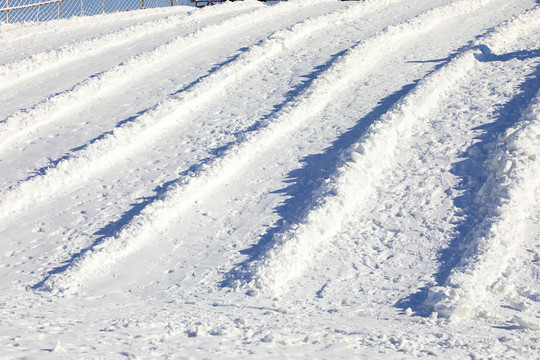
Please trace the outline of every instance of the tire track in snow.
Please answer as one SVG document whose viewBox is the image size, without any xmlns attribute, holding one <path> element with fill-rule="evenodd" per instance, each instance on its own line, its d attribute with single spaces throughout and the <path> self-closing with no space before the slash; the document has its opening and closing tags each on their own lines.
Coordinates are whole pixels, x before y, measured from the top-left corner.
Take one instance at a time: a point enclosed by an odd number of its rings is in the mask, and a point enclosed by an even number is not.
<svg viewBox="0 0 540 360">
<path fill-rule="evenodd" d="M 285 30 L 276 32 L 263 42 L 253 46 L 234 61 L 208 76 L 183 93 L 172 97 L 134 120 L 120 127 L 61 161 L 54 167 L 47 170 L 45 174 L 28 180 L 3 193 L 0 197 L 0 218 L 16 212 L 31 204 L 44 200 L 63 188 L 74 185 L 111 166 L 134 152 L 138 151 L 152 143 L 182 122 L 192 113 L 236 85 L 244 76 L 254 73 L 274 58 L 281 55 L 288 47 L 292 47 L 315 32 L 342 20 L 353 19 L 363 13 L 374 11 L 384 4 L 398 0 L 389 0 L 384 2 L 372 0 L 363 4 L 350 6 L 346 9 L 299 23 Z M 258 10 L 254 13 L 246 15 L 252 18 L 268 19 L 269 12 Z M 235 18 L 233 24 L 246 18 L 242 15 L 240 20 Z M 275 16 L 281 11 L 274 11 Z"/>
<path fill-rule="evenodd" d="M 504 288 L 503 274 L 525 240 L 527 220 L 539 206 L 538 192 L 540 188 L 540 91 L 530 104 L 517 124 L 498 137 L 484 164 L 486 180 L 476 195 L 475 203 L 478 204 L 479 221 L 465 237 L 465 249 L 459 263 L 450 272 L 443 285 L 430 288 L 424 304 L 442 316 L 454 319 L 460 319 L 478 316 L 489 316 L 489 309 L 483 306 L 492 295 Z M 523 19 L 519 19 L 507 25 L 507 31 L 525 33 L 527 28 L 540 27 L 540 8 Z M 504 52 L 504 43 L 490 45 L 490 50 L 497 55 Z M 489 51 L 488 56 L 494 55 Z"/>
<path fill-rule="evenodd" d="M 73 44 L 65 45 L 58 49 L 44 51 L 14 62 L 0 66 L 0 90 L 16 85 L 22 81 L 27 80 L 37 75 L 86 58 L 95 56 L 117 46 L 131 43 L 150 35 L 154 35 L 183 25 L 195 23 L 205 18 L 217 15 L 225 15 L 243 10 L 247 10 L 264 6 L 253 2 L 247 2 L 239 5 L 212 8 L 208 11 L 201 11 L 195 10 L 185 14 L 175 15 L 130 26 L 117 31 Z"/>
<path fill-rule="evenodd" d="M 90 105 L 94 100 L 126 85 L 136 77 L 144 76 L 145 71 L 149 71 L 158 64 L 182 55 L 186 50 L 225 36 L 228 32 L 266 20 L 273 16 L 278 16 L 284 12 L 297 10 L 302 4 L 291 2 L 269 7 L 258 5 L 258 9 L 246 14 L 242 14 L 229 19 L 224 20 L 217 24 L 204 27 L 189 35 L 179 37 L 150 51 L 129 58 L 120 64 L 107 70 L 96 76 L 86 79 L 69 90 L 53 96 L 36 105 L 29 110 L 19 111 L 0 123 L 0 151 L 10 147 L 14 143 L 22 141 L 28 141 L 34 137 L 41 127 L 49 125 L 70 114 Z"/>
<path fill-rule="evenodd" d="M 190 207 L 194 202 L 217 188 L 240 171 L 254 158 L 269 150 L 274 143 L 312 117 L 323 111 L 333 98 L 377 64 L 380 58 L 388 55 L 388 49 L 396 49 L 407 40 L 432 30 L 442 21 L 451 17 L 477 10 L 490 1 L 467 1 L 461 0 L 448 5 L 425 12 L 406 22 L 388 27 L 373 38 L 360 42 L 339 58 L 302 93 L 295 100 L 288 104 L 272 119 L 258 128 L 245 134 L 219 156 L 203 165 L 196 171 L 185 177 L 178 180 L 162 197 L 146 207 L 136 216 L 115 236 L 106 238 L 100 243 L 72 262 L 64 272 L 53 274 L 39 284 L 42 289 L 57 292 L 75 292 L 89 278 L 94 278 L 99 274 L 106 274 L 114 264 L 140 249 L 157 234 L 165 229 L 171 220 Z M 364 6 L 377 6 L 370 2 L 365 2 Z"/>
<path fill-rule="evenodd" d="M 239 273 L 238 279 L 231 281 L 233 287 L 253 290 L 257 289 L 272 293 L 279 294 L 286 286 L 289 281 L 301 275 L 310 265 L 314 259 L 340 230 L 343 218 L 374 193 L 378 182 L 388 169 L 394 165 L 399 143 L 403 144 L 414 132 L 415 128 L 424 124 L 427 116 L 462 79 L 479 63 L 476 57 L 480 55 L 479 47 L 484 46 L 500 48 L 513 42 L 520 32 L 537 22 L 535 18 L 540 11 L 529 11 L 511 24 L 518 24 L 518 30 L 507 24 L 500 25 L 496 31 L 477 41 L 473 48 L 459 55 L 444 66 L 421 80 L 413 90 L 399 101 L 394 107 L 370 127 L 360 140 L 343 153 L 341 164 L 335 173 L 315 194 L 316 199 L 299 222 L 288 226 L 274 235 L 273 245 Z"/>
</svg>

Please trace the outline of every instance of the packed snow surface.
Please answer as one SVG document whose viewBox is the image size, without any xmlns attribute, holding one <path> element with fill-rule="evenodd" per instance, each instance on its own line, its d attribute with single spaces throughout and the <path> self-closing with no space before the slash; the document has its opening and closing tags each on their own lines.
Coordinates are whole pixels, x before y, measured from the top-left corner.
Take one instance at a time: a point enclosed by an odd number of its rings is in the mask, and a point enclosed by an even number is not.
<svg viewBox="0 0 540 360">
<path fill-rule="evenodd" d="M 0 358 L 326 358 L 539 358 L 540 344 L 540 1 L 534 0 L 292 0 L 271 5 L 249 0 L 198 9 L 186 6 L 26 24 L 0 24 Z"/>
</svg>

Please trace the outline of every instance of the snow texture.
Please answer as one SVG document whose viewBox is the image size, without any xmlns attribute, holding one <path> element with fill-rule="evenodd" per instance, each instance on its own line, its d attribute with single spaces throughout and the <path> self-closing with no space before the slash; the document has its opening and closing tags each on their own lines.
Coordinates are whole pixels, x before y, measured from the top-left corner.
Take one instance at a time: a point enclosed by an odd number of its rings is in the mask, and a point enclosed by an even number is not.
<svg viewBox="0 0 540 360">
<path fill-rule="evenodd" d="M 292 0 L 278 3 L 247 0 L 204 7 L 180 6 L 34 23 L 0 24 L 0 143 L 0 359 L 35 358 L 431 358 L 538 358 L 540 317 L 540 5 L 537 0 Z"/>
</svg>

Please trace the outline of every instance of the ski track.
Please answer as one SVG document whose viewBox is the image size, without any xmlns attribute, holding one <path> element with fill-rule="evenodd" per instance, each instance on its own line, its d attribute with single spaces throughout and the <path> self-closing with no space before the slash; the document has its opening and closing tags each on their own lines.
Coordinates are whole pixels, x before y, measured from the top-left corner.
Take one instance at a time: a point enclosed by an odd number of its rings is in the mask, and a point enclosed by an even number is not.
<svg viewBox="0 0 540 360">
<path fill-rule="evenodd" d="M 35 174 L 34 170 L 48 168 L 57 161 L 68 156 L 70 152 L 93 141 L 119 125 L 130 121 L 143 112 L 153 108 L 175 94 L 188 89 L 224 65 L 235 60 L 238 55 L 257 42 L 265 38 L 273 32 L 310 17 L 351 6 L 351 4 L 337 2 L 337 6 L 330 4 L 303 8 L 301 12 L 291 14 L 289 23 L 277 18 L 272 31 L 252 28 L 234 32 L 241 36 L 231 37 L 230 41 L 234 41 L 234 45 L 230 44 L 228 49 L 222 40 L 188 50 L 179 60 L 182 66 L 175 66 L 176 60 L 167 62 L 154 71 L 149 76 L 137 77 L 118 92 L 114 92 L 93 100 L 89 98 L 74 104 L 77 108 L 71 111 L 68 106 L 59 109 L 68 111 L 60 117 L 46 111 L 37 117 L 27 113 L 33 111 L 30 106 L 25 106 L 30 110 L 21 110 L 16 112 L 28 119 L 32 127 L 16 131 L 17 124 L 13 122 L 13 131 L 0 133 L 0 156 L 9 159 L 0 166 L 9 169 L 8 161 L 14 164 L 23 164 L 16 159 L 26 159 L 25 163 L 29 165 L 24 168 L 16 166 L 18 171 L 10 171 L 11 176 L 4 179 L 4 189 L 14 185 Z M 46 154 L 38 151 L 48 141 L 52 135 L 64 141 L 63 147 L 48 146 Z M 165 85 L 153 96 L 145 96 L 145 88 L 150 90 L 155 81 Z M 191 61 L 198 53 L 208 51 L 209 55 L 198 61 Z M 92 124 L 98 126 L 80 127 L 81 122 L 92 118 Z M 224 49 L 225 54 L 213 57 L 219 47 Z M 103 109 L 96 118 L 93 114 L 96 109 Z M 273 63 L 268 63 L 261 71 L 273 67 Z M 353 19 L 347 21 L 345 25 L 353 27 Z M 130 101 L 134 101 L 135 106 L 125 106 Z M 24 106 L 14 107 L 12 114 Z M 184 123 L 178 131 L 187 127 Z M 206 20 L 216 23 L 217 19 Z M 119 106 L 110 106 L 114 102 Z M 31 130 L 34 125 L 39 128 Z M 43 126 L 38 125 L 43 120 Z M 104 110 L 106 106 L 111 110 Z M 248 118 L 255 118 L 249 114 Z M 230 89 L 231 94 L 236 93 Z M 38 103 L 34 101 L 27 104 Z M 313 38 L 313 33 L 308 40 Z M 198 112 L 198 117 L 203 113 Z M 260 35 L 254 36 L 255 32 Z"/>
<path fill-rule="evenodd" d="M 53 264 L 67 264 L 105 237 L 116 234 L 109 229 L 120 229 L 129 219 L 166 190 L 168 186 L 191 168 L 216 155 L 213 149 L 222 148 L 241 134 L 257 125 L 257 119 L 267 119 L 308 85 L 308 81 L 299 81 L 303 78 L 294 79 L 291 74 L 309 74 L 306 78 L 313 79 L 327 67 L 335 56 L 322 55 L 305 62 L 306 50 L 316 45 L 331 54 L 340 54 L 349 47 L 358 42 L 357 36 L 336 44 L 326 44 L 326 39 L 317 39 L 317 32 L 279 58 L 275 59 L 260 72 L 248 76 L 241 84 L 244 89 L 256 88 L 259 95 L 253 98 L 249 91 L 240 92 L 230 89 L 227 93 L 227 103 L 219 101 L 204 107 L 196 116 L 200 121 L 192 122 L 175 130 L 143 153 L 134 157 L 130 156 L 118 166 L 102 175 L 97 175 L 98 182 L 87 182 L 88 186 L 82 188 L 85 193 L 98 184 L 97 191 L 109 197 L 110 204 L 114 203 L 114 207 L 101 208 L 97 214 L 93 214 L 91 209 L 86 216 L 89 220 L 76 221 L 67 227 L 74 229 L 90 226 L 95 230 L 81 231 L 65 240 L 69 244 L 69 249 L 59 249 L 42 261 L 50 265 L 38 271 L 42 274 L 53 268 Z M 349 33 L 357 29 L 361 18 L 324 29 L 336 34 L 345 31 Z M 388 25 L 388 18 L 378 10 L 376 21 L 381 22 L 368 34 L 364 33 L 364 39 Z M 80 203 L 74 207 L 79 208 L 89 206 L 93 208 L 100 203 L 88 198 L 84 205 Z M 63 194 L 46 205 L 55 208 L 55 203 L 64 201 L 69 196 Z M 272 99 L 263 97 L 269 106 L 260 106 L 259 98 L 265 93 L 272 94 Z M 193 214 L 199 212 L 197 205 L 179 220 L 183 222 Z M 400 14 L 393 23 L 397 23 L 421 11 L 417 10 L 406 16 Z M 115 187 L 122 182 L 122 179 L 139 179 L 126 186 Z M 246 106 L 239 119 L 235 111 L 239 103 Z M 130 259 L 114 268 L 115 273 L 134 260 Z M 398 15 L 388 6 L 383 9 L 384 14 Z M 216 121 L 203 120 L 213 114 L 219 114 Z M 185 152 L 186 148 L 206 150 L 194 152 Z M 156 164 L 150 169 L 146 169 L 144 162 Z M 106 229 L 105 231 L 99 230 L 100 235 L 96 240 L 94 232 L 98 229 Z M 133 205 L 133 201 L 139 203 L 134 209 L 129 210 Z M 295 91 L 291 93 L 290 88 L 296 82 Z M 41 279 L 37 278 L 28 282 L 34 284 Z M 252 209 L 250 205 L 244 204 L 242 208 Z M 168 241 L 160 244 L 168 246 L 172 243 Z M 204 138 L 197 138 L 202 133 L 207 134 Z M 156 189 L 151 194 L 147 191 L 152 188 Z M 92 291 L 89 286 L 85 286 L 86 291 Z M 275 72 L 281 68 L 289 70 Z M 176 155 L 168 157 L 167 152 Z M 197 241 L 197 246 L 205 242 Z M 104 183 L 103 175 L 108 179 Z M 272 84 L 279 82 L 279 87 Z M 139 199 L 146 199 L 141 204 Z M 156 249 L 153 242 L 151 249 Z M 154 263 L 162 264 L 161 260 Z M 150 272 L 151 265 L 146 269 Z M 222 229 L 216 232 L 223 233 Z M 207 203 L 205 198 L 202 202 Z"/>
<path fill-rule="evenodd" d="M 88 277 L 94 277 L 96 272 L 105 273 L 116 263 L 139 249 L 167 226 L 170 220 L 176 217 L 202 196 L 211 191 L 238 172 L 253 158 L 260 155 L 281 137 L 297 128 L 303 122 L 322 111 L 330 101 L 354 79 L 358 79 L 377 63 L 378 57 L 387 55 L 387 48 L 398 48 L 400 43 L 431 30 L 445 19 L 479 9 L 490 1 L 458 1 L 451 4 L 425 12 L 410 20 L 395 26 L 390 26 L 373 38 L 362 42 L 350 49 L 348 53 L 340 58 L 292 103 L 283 108 L 278 115 L 263 126 L 246 135 L 212 161 L 201 165 L 198 171 L 178 180 L 174 186 L 164 194 L 161 199 L 148 206 L 115 236 L 105 239 L 75 262 L 62 274 L 54 274 L 44 281 L 42 288 L 50 291 L 68 293 L 76 292 Z M 432 78 L 432 83 L 440 80 L 452 82 L 445 77 Z M 261 282 L 255 279 L 256 287 L 261 287 Z M 460 68 L 449 67 L 448 73 Z M 431 94 L 429 99 L 435 99 L 438 95 Z M 349 70 L 356 67 L 356 72 Z M 474 59 L 472 52 L 469 57 Z"/>
<path fill-rule="evenodd" d="M 80 150 L 47 171 L 45 175 L 35 177 L 4 193 L 0 205 L 4 215 L 22 208 L 31 202 L 50 196 L 64 186 L 78 182 L 99 171 L 105 169 L 135 150 L 140 151 L 144 146 L 156 141 L 159 136 L 178 124 L 184 118 L 237 82 L 247 74 L 253 73 L 270 61 L 274 57 L 279 56 L 288 48 L 320 29 L 331 25 L 336 21 L 352 18 L 366 11 L 372 12 L 386 2 L 371 1 L 361 5 L 355 5 L 346 10 L 312 19 L 293 26 L 289 29 L 275 33 L 262 43 L 255 45 L 232 63 L 228 64 L 202 80 L 187 91 L 164 102 L 122 127 L 117 128 L 111 133 Z M 256 12 L 263 18 L 267 18 L 268 12 Z M 235 17 L 235 23 L 240 20 Z"/>
<path fill-rule="evenodd" d="M 162 18 L 164 12 L 171 13 L 183 13 L 193 10 L 189 7 L 176 7 L 173 9 L 165 9 L 161 8 L 147 9 L 140 11 L 136 11 L 119 12 L 102 15 L 99 22 L 95 22 L 93 17 L 75 17 L 68 19 L 57 19 L 44 22 L 0 23 L 0 43 L 8 44 L 23 41 L 27 39 L 52 33 L 58 33 L 76 30 L 81 28 L 85 30 L 89 28 L 93 29 L 103 27 L 108 30 L 113 26 L 123 27 L 128 26 L 133 22 L 137 22 L 140 20 L 147 21 L 152 18 Z M 69 30 L 65 29 L 69 26 Z"/>
<path fill-rule="evenodd" d="M 317 191 L 316 200 L 299 223 L 292 224 L 274 235 L 274 244 L 238 276 L 243 280 L 237 282 L 232 286 L 279 294 L 291 279 L 300 276 L 311 263 L 316 254 L 320 253 L 332 238 L 341 228 L 342 219 L 372 194 L 378 181 L 388 168 L 394 167 L 396 144 L 410 137 L 415 127 L 423 125 L 430 112 L 435 108 L 461 79 L 466 77 L 469 71 L 479 64 L 474 56 L 481 56 L 478 49 L 486 47 L 495 51 L 499 51 L 512 44 L 518 37 L 537 24 L 539 11 L 535 10 L 527 13 L 509 24 L 504 24 L 484 39 L 478 40 L 475 47 L 458 56 L 443 67 L 420 81 L 414 90 L 397 103 L 395 107 L 373 124 L 360 141 L 343 154 L 343 163 L 323 187 Z M 363 187 L 357 187 L 361 180 Z"/>
<path fill-rule="evenodd" d="M 73 44 L 65 45 L 60 48 L 39 53 L 18 61 L 0 66 L 0 90 L 4 90 L 23 81 L 30 79 L 34 76 L 86 58 L 96 56 L 112 48 L 131 43 L 150 35 L 154 35 L 179 27 L 195 23 L 211 16 L 228 14 L 244 10 L 248 10 L 264 6 L 254 2 L 244 2 L 239 6 L 227 4 L 226 6 L 210 8 L 203 11 L 194 10 L 185 14 L 174 15 L 167 17 L 149 21 L 124 28 L 115 32 Z"/>
<path fill-rule="evenodd" d="M 255 47 L 252 51 L 244 55 L 245 60 L 250 60 L 259 61 L 263 58 L 259 55 L 263 53 L 268 56 L 282 53 L 284 49 L 289 49 L 297 42 L 312 34 L 323 27 L 328 26 L 347 19 L 355 19 L 358 15 L 374 11 L 383 5 L 393 2 L 388 0 L 386 3 L 373 1 L 360 5 L 356 5 L 344 11 L 339 11 L 329 15 L 325 15 L 315 18 L 309 19 L 304 22 L 294 25 L 290 29 L 279 32 L 273 35 L 264 43 Z M 220 83 L 222 76 L 226 78 L 232 74 L 237 74 L 240 68 L 242 73 L 248 68 L 243 60 L 238 64 L 232 64 L 232 67 L 226 69 L 222 75 L 215 74 L 217 85 L 213 86 L 214 82 L 203 85 L 207 88 L 217 89 L 216 87 L 221 87 Z M 205 94 L 205 99 L 214 98 L 205 91 L 195 92 L 194 97 L 202 98 L 198 93 Z M 225 81 L 226 86 L 229 81 Z"/>
<path fill-rule="evenodd" d="M 538 207 L 537 197 L 533 195 L 540 187 L 540 162 L 538 158 L 540 151 L 540 90 L 517 124 L 499 136 L 484 165 L 486 179 L 476 196 L 475 202 L 479 209 L 479 219 L 477 224 L 465 238 L 465 249 L 458 265 L 454 267 L 443 285 L 430 288 L 425 304 L 442 316 L 459 319 L 477 316 L 491 317 L 489 309 L 483 306 L 493 294 L 505 293 L 511 290 L 503 275 L 525 239 L 525 229 L 528 219 Z M 533 25 L 540 26 L 540 11 L 531 13 Z M 494 47 L 493 52 L 498 55 L 502 49 Z M 509 27 L 522 25 L 516 22 Z"/>
<path fill-rule="evenodd" d="M 181 36 L 150 51 L 129 58 L 120 64 L 78 84 L 71 89 L 51 97 L 36 105 L 29 110 L 22 110 L 9 117 L 0 124 L 0 152 L 15 142 L 31 139 L 40 128 L 50 124 L 82 108 L 90 105 L 92 101 L 101 96 L 108 94 L 124 85 L 136 76 L 144 75 L 146 71 L 150 71 L 159 64 L 179 56 L 190 47 L 200 46 L 206 42 L 210 42 L 226 35 L 230 31 L 265 20 L 266 17 L 279 15 L 284 11 L 293 11 L 298 8 L 290 2 L 285 5 L 278 5 L 268 9 L 264 6 L 250 13 L 240 15 L 223 21 L 215 25 L 206 26 L 187 36 Z"/>
</svg>

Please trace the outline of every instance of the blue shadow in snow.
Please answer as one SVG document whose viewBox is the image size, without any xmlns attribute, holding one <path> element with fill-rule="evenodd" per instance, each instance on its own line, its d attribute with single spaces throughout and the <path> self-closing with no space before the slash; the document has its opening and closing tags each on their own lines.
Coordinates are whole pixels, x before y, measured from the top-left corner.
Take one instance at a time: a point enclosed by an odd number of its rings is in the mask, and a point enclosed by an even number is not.
<svg viewBox="0 0 540 360">
<path fill-rule="evenodd" d="M 213 65 L 211 69 L 204 75 L 200 77 L 188 84 L 184 87 L 175 92 L 170 94 L 172 96 L 177 95 L 190 90 L 196 85 L 205 79 L 209 77 L 217 72 L 222 68 L 227 65 L 235 61 L 243 54 L 249 51 L 250 47 L 244 47 L 239 49 L 235 55 L 231 56 L 224 61 L 220 63 Z M 262 39 L 258 44 L 262 43 L 263 41 Z"/>
<path fill-rule="evenodd" d="M 100 140 L 113 133 L 114 129 L 104 133 L 93 139 L 89 140 L 86 144 L 70 149 L 68 153 L 56 159 L 50 159 L 48 165 L 35 170 L 25 179 L 22 181 L 27 181 L 37 177 L 45 175 L 50 169 L 57 167 L 59 163 L 72 157 L 75 152 L 81 151 L 85 149 L 92 144 Z M 114 128 L 119 128 L 128 123 L 133 121 L 148 111 L 150 109 L 146 109 L 134 115 L 117 123 Z"/>
<path fill-rule="evenodd" d="M 540 88 L 540 65 L 528 77 L 526 81 L 516 90 L 516 94 L 508 103 L 495 105 L 497 109 L 494 122 L 474 129 L 483 133 L 476 138 L 477 142 L 466 150 L 459 156 L 462 160 L 453 164 L 451 173 L 460 179 L 460 183 L 454 190 L 462 194 L 454 199 L 454 204 L 459 210 L 458 214 L 464 217 L 463 221 L 457 224 L 455 229 L 456 235 L 451 241 L 447 248 L 441 250 L 438 255 L 439 268 L 434 277 L 435 283 L 421 289 L 416 293 L 402 299 L 396 303 L 396 307 L 404 309 L 411 307 L 419 316 L 428 316 L 432 310 L 426 308 L 423 304 L 428 294 L 429 287 L 436 285 L 443 285 L 453 268 L 457 266 L 461 259 L 471 232 L 482 218 L 477 215 L 480 209 L 474 201 L 476 195 L 485 181 L 484 170 L 484 163 L 487 159 L 488 154 L 487 149 L 489 144 L 496 142 L 498 136 L 517 123 L 521 117 L 522 112 L 532 100 Z M 481 62 L 490 62 L 531 59 L 540 57 L 540 50 L 526 50 L 499 55 L 493 54 L 489 48 L 483 46 L 478 48 L 483 52 L 476 57 Z"/>
<path fill-rule="evenodd" d="M 241 139 L 244 135 L 255 132 L 263 128 L 269 119 L 270 120 L 278 116 L 281 110 L 296 99 L 304 90 L 310 87 L 315 79 L 316 79 L 324 72 L 333 65 L 335 61 L 341 57 L 346 51 L 342 51 L 332 56 L 331 60 L 325 64 L 315 68 L 315 71 L 307 75 L 303 76 L 305 79 L 293 89 L 287 92 L 284 100 L 280 104 L 274 105 L 272 111 L 262 117 L 252 125 L 231 135 L 236 139 Z M 187 176 L 195 174 L 199 172 L 218 158 L 224 156 L 225 153 L 233 147 L 238 144 L 238 140 L 235 140 L 213 149 L 209 149 L 209 156 L 200 160 L 195 164 L 191 165 L 187 170 L 181 172 L 176 180 L 172 181 L 172 183 L 178 182 Z"/>
<path fill-rule="evenodd" d="M 170 188 L 189 175 L 196 174 L 206 164 L 210 163 L 218 157 L 222 156 L 223 153 L 237 142 L 231 142 L 231 143 L 211 151 L 211 156 L 204 159 L 193 165 L 188 169 L 182 172 L 175 178 L 154 189 L 155 196 L 144 198 L 139 202 L 131 205 L 131 209 L 126 212 L 117 220 L 108 224 L 93 235 L 98 236 L 94 242 L 86 248 L 73 255 L 63 263 L 64 264 L 53 269 L 47 273 L 43 280 L 30 288 L 35 290 L 42 289 L 46 281 L 53 275 L 64 272 L 68 268 L 86 253 L 100 244 L 107 238 L 116 236 L 130 221 L 138 215 L 147 207 L 163 197 Z M 300 84 L 294 89 L 288 92 L 284 102 L 275 106 L 271 113 L 265 116 L 259 121 L 248 129 L 234 134 L 238 137 L 247 132 L 255 131 L 261 127 L 265 120 L 276 116 L 284 106 L 295 99 L 303 91 L 308 88 L 319 75 L 330 67 L 344 53 L 338 53 L 326 64 L 317 68 L 314 72 L 306 76 L 306 80 Z M 196 82 L 191 84 L 192 87 Z"/>
<path fill-rule="evenodd" d="M 59 163 L 72 157 L 74 153 L 81 151 L 97 141 L 101 140 L 107 136 L 112 134 L 115 130 L 124 126 L 125 125 L 134 121 L 149 111 L 156 107 L 151 107 L 140 111 L 136 114 L 118 122 L 117 123 L 114 128 L 90 140 L 83 145 L 70 149 L 68 153 L 56 159 L 50 159 L 48 165 L 35 170 L 22 181 L 27 181 L 37 177 L 45 175 L 48 170 L 56 167 Z M 224 66 L 235 61 L 242 53 L 246 52 L 249 48 L 244 47 L 244 48 L 239 49 L 237 54 L 230 57 L 222 63 L 216 64 L 204 75 L 198 78 L 177 91 L 170 94 L 169 97 L 173 97 L 184 92 L 188 91 L 203 80 L 207 78 Z M 97 76 L 96 74 L 91 77 Z"/>
<path fill-rule="evenodd" d="M 240 252 L 249 257 L 239 264 L 226 274 L 222 283 L 222 287 L 231 286 L 236 280 L 246 280 L 247 270 L 251 264 L 259 259 L 273 246 L 275 234 L 283 230 L 290 224 L 298 223 L 306 216 L 311 204 L 316 200 L 315 193 L 330 176 L 335 173 L 340 163 L 341 154 L 360 139 L 370 125 L 393 107 L 396 103 L 413 89 L 419 80 L 404 86 L 399 90 L 385 98 L 380 100 L 377 106 L 369 113 L 357 121 L 356 125 L 343 134 L 328 148 L 321 154 L 310 155 L 301 160 L 304 166 L 289 173 L 287 182 L 292 185 L 276 192 L 284 195 L 288 199 L 275 210 L 281 216 L 277 223 L 258 239 L 258 241 L 249 248 Z M 407 63 L 440 63 L 431 70 L 427 72 L 426 76 L 440 68 L 460 53 L 470 48 L 470 43 L 455 51 L 446 59 L 410 61 Z"/>
<path fill-rule="evenodd" d="M 223 287 L 231 286 L 236 280 L 246 280 L 246 269 L 263 255 L 273 246 L 275 234 L 281 231 L 289 225 L 296 223 L 305 217 L 310 205 L 316 200 L 315 193 L 322 185 L 337 169 L 340 163 L 340 158 L 343 152 L 359 140 L 371 124 L 392 108 L 397 101 L 415 87 L 416 82 L 404 86 L 398 91 L 379 101 L 376 107 L 362 118 L 357 121 L 355 126 L 339 136 L 323 153 L 305 156 L 301 161 L 303 166 L 290 172 L 286 178 L 290 186 L 274 192 L 284 195 L 285 202 L 274 210 L 279 214 L 280 219 L 273 227 L 269 229 L 250 247 L 239 252 L 249 257 L 239 264 L 226 274 L 222 283 Z"/>
<path fill-rule="evenodd" d="M 110 223 L 92 235 L 97 236 L 97 237 L 92 244 L 76 253 L 72 254 L 70 258 L 66 260 L 63 264 L 54 268 L 48 272 L 46 274 L 42 280 L 34 285 L 30 286 L 30 289 L 35 290 L 42 290 L 45 283 L 52 276 L 63 272 L 66 270 L 89 251 L 102 244 L 105 239 L 117 236 L 120 230 L 126 225 L 147 206 L 155 201 L 159 196 L 159 195 L 151 197 L 141 198 L 139 203 L 132 204 L 132 208 L 126 212 L 117 220 Z M 172 181 L 164 184 L 154 189 L 157 194 L 161 194 L 165 192 L 167 188 L 176 182 Z"/>
<path fill-rule="evenodd" d="M 86 253 L 102 243 L 107 238 L 116 236 L 131 220 L 142 212 L 145 208 L 163 197 L 170 187 L 191 173 L 197 172 L 201 166 L 213 158 L 208 158 L 184 171 L 179 174 L 177 178 L 166 182 L 154 189 L 155 195 L 150 197 L 138 198 L 139 202 L 132 204 L 130 209 L 123 214 L 119 219 L 109 223 L 92 235 L 98 237 L 87 247 L 74 254 L 61 265 L 54 268 L 45 274 L 44 278 L 36 284 L 28 287 L 33 290 L 38 290 L 42 289 L 46 281 L 52 276 L 63 272 L 66 270 Z M 204 78 L 219 70 L 223 66 L 234 61 L 241 54 L 237 54 L 224 62 L 216 65 L 205 75 L 199 78 L 186 86 L 182 89 L 171 94 L 173 96 L 189 90 Z M 59 162 L 70 157 L 66 155 L 58 159 L 51 161 L 49 166 L 37 170 L 34 175 L 29 178 L 44 175 L 48 169 L 55 167 Z M 113 129 L 103 134 L 84 145 L 70 150 L 71 153 L 82 150 L 97 141 L 112 133 Z M 121 121 L 117 123 L 116 128 L 133 121 L 151 109 L 150 108 L 140 112 L 136 115 Z M 239 52 L 245 52 L 248 48 L 241 48 Z M 219 148 L 213 152 L 220 153 Z"/>
<path fill-rule="evenodd" d="M 296 98 L 302 94 L 306 90 L 312 86 L 314 81 L 337 62 L 348 50 L 344 50 L 333 55 L 331 57 L 325 64 L 315 67 L 312 73 L 302 76 L 305 80 L 300 82 L 297 86 L 293 88 L 285 94 L 285 99 L 281 103 L 274 105 L 274 106 L 271 112 L 265 115 L 256 123 L 245 130 L 246 133 L 255 131 L 261 128 L 261 124 L 279 115 L 282 109 L 289 104 L 294 102 Z"/>
<path fill-rule="evenodd" d="M 540 49 L 526 50 L 522 50 L 499 55 L 493 53 L 490 48 L 484 45 L 477 46 L 482 53 L 476 56 L 477 60 L 481 62 L 504 62 L 512 60 L 521 60 L 521 61 L 540 57 Z"/>
</svg>

